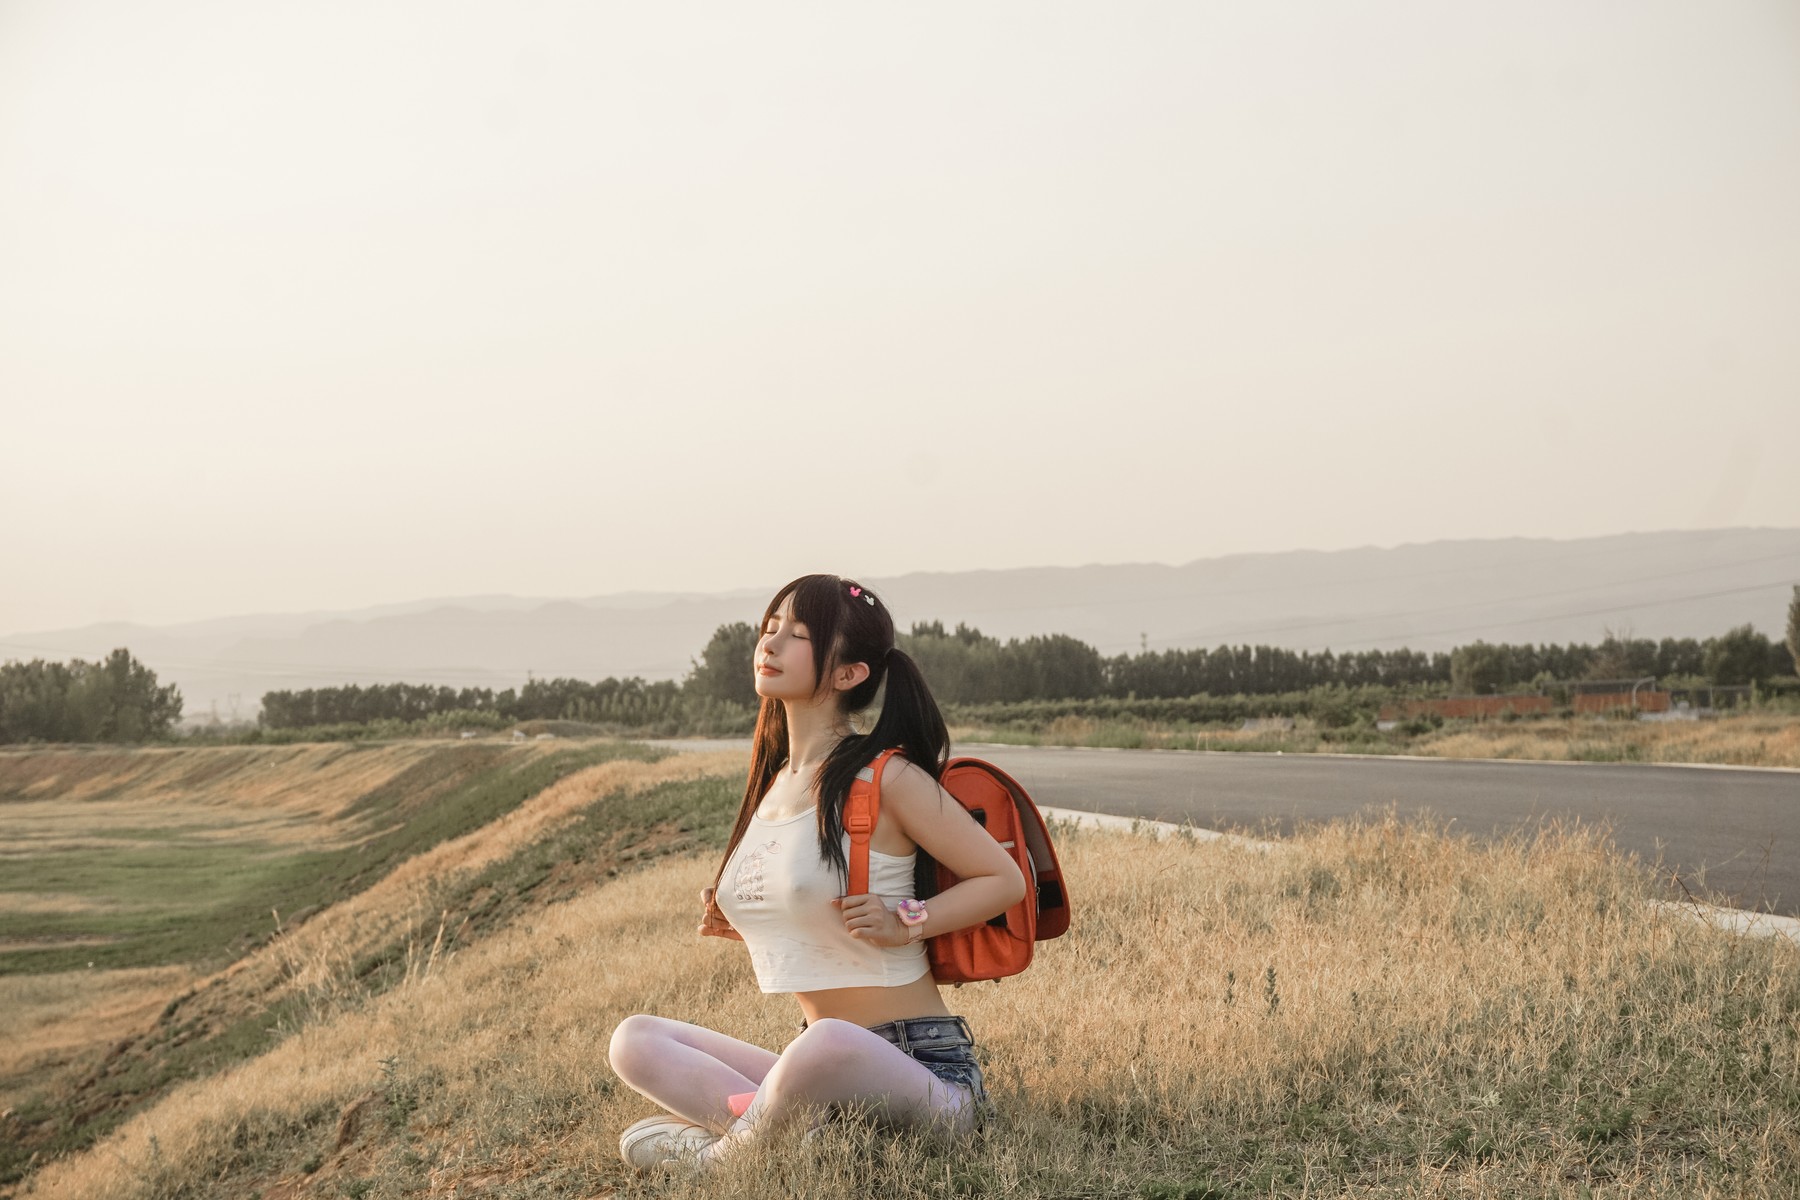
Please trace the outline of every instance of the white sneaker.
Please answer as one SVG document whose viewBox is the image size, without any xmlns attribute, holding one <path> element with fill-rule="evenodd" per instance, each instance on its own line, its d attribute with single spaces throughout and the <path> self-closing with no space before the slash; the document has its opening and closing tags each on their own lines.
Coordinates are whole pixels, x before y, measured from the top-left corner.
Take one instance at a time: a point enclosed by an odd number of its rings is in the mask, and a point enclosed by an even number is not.
<svg viewBox="0 0 1800 1200">
<path fill-rule="evenodd" d="M 624 1162 L 640 1172 L 648 1172 L 664 1165 L 677 1166 L 695 1163 L 700 1152 L 718 1140 L 720 1135 L 677 1116 L 662 1114 L 634 1122 L 621 1133 L 620 1153 Z"/>
</svg>

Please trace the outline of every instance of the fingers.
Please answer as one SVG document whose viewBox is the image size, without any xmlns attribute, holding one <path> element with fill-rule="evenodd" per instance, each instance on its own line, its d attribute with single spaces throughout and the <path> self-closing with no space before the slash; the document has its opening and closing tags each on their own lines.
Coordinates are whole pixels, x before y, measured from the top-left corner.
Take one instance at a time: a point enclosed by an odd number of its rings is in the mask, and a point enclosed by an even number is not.
<svg viewBox="0 0 1800 1200">
<path fill-rule="evenodd" d="M 854 916 L 863 916 L 877 911 L 885 913 L 886 909 L 880 898 L 874 895 L 859 895 L 838 897 L 832 901 L 840 910 L 847 921 Z"/>
<path fill-rule="evenodd" d="M 897 920 L 879 897 L 874 895 L 843 896 L 833 901 L 839 908 L 846 928 L 852 938 L 886 944 L 891 942 L 892 929 Z"/>
<path fill-rule="evenodd" d="M 702 936 L 706 936 L 715 931 L 710 928 L 709 918 L 715 890 L 712 886 L 701 889 L 700 896 L 702 911 L 702 921 L 696 926 L 698 933 Z"/>
</svg>

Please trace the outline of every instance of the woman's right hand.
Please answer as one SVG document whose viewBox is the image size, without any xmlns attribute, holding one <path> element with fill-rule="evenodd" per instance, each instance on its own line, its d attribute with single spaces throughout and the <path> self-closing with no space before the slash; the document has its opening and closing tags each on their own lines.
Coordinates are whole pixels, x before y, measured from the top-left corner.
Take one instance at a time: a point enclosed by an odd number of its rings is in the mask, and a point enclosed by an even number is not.
<svg viewBox="0 0 1800 1200">
<path fill-rule="evenodd" d="M 742 941 L 741 936 L 729 923 L 722 912 L 714 902 L 715 892 L 712 887 L 702 889 L 701 895 L 703 911 L 702 920 L 698 928 L 699 936 L 723 937 Z"/>
</svg>

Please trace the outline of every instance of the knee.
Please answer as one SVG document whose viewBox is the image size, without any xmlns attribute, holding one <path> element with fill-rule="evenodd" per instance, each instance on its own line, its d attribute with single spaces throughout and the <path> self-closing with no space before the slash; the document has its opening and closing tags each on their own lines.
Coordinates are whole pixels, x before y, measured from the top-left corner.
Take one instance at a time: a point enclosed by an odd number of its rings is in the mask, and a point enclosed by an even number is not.
<svg viewBox="0 0 1800 1200">
<path fill-rule="evenodd" d="M 656 1044 L 666 1039 L 661 1026 L 666 1023 L 664 1019 L 645 1014 L 635 1014 L 626 1018 L 616 1026 L 609 1041 L 608 1060 L 614 1071 L 622 1077 L 628 1077 L 639 1064 L 654 1056 Z"/>
<path fill-rule="evenodd" d="M 854 1023 L 838 1019 L 824 1018 L 812 1023 L 781 1055 L 782 1081 L 789 1086 L 807 1087 L 811 1082 L 843 1072 L 846 1063 L 858 1050 L 867 1039 L 867 1031 Z"/>
</svg>

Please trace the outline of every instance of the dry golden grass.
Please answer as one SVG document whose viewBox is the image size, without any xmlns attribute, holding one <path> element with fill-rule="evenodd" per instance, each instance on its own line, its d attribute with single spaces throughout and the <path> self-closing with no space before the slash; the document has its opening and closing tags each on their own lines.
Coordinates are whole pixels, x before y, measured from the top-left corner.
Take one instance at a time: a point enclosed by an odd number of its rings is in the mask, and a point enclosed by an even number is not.
<svg viewBox="0 0 1800 1200">
<path fill-rule="evenodd" d="M 632 796 L 666 782 L 743 769 L 743 755 L 674 756 L 657 763 L 615 759 L 560 778 L 497 820 L 409 859 L 352 899 L 326 908 L 217 973 L 204 976 L 190 969 L 65 971 L 52 974 L 0 976 L 0 1109 L 30 1103 L 87 1106 L 99 1092 L 82 1095 L 109 1067 L 113 1074 L 127 1068 L 154 1078 L 159 1046 L 218 1036 L 259 1013 L 272 1013 L 261 1024 L 287 1029 L 297 1020 L 324 1020 L 368 994 L 369 980 L 358 977 L 370 952 L 404 943 L 408 973 L 427 972 L 454 944 L 455 928 L 444 928 L 439 899 L 488 865 L 568 824 L 602 796 Z M 100 907 L 73 897 L 21 892 L 3 910 L 13 916 L 90 910 Z M 102 806 L 112 811 L 124 801 L 72 805 L 58 817 L 75 836 Z M 79 944 L 82 938 L 22 938 L 17 949 Z M 403 770 L 418 759 L 417 747 L 399 747 L 393 765 Z M 287 764 L 304 770 L 335 758 L 328 754 Z M 140 778 L 142 773 L 113 764 L 111 780 Z M 145 800 L 135 819 L 148 825 L 158 812 Z M 121 1041 L 131 1050 L 124 1060 L 106 1056 Z M 358 785 L 380 777 L 363 772 Z M 534 758 L 546 751 L 520 747 Z M 257 842 L 258 830 L 243 835 Z"/>
<path fill-rule="evenodd" d="M 971 726 L 952 726 L 952 741 L 959 746 L 993 743 L 1143 749 L 1306 752 L 1336 748 L 1323 742 L 1314 721 L 1299 719 L 1292 731 L 1228 728 L 1198 728 L 1185 724 L 1170 725 L 1137 719 L 1103 720 L 1085 716 L 1067 715 L 1053 719 L 1037 731 L 1001 730 Z"/>
<path fill-rule="evenodd" d="M 1302 717 L 1291 730 L 1215 729 L 1132 720 L 1101 720 L 1077 716 L 1058 717 L 1036 732 L 958 727 L 952 731 L 957 742 L 1022 741 L 1032 744 L 1221 751 L 1388 753 L 1451 758 L 1511 758 L 1540 760 L 1709 764 L 1800 768 L 1800 716 L 1757 712 L 1705 721 L 1657 723 L 1594 717 L 1510 721 L 1458 722 L 1422 734 L 1384 733 L 1368 728 L 1329 729 Z"/>
<path fill-rule="evenodd" d="M 0 803 L 6 819 L 0 854 L 151 844 L 116 832 L 140 830 L 157 841 L 174 836 L 320 848 L 352 844 L 372 831 L 345 817 L 347 808 L 421 763 L 446 753 L 443 743 L 420 741 L 376 745 L 322 744 L 269 747 L 225 747 L 45 749 L 0 752 L 0 776 L 8 788 Z M 506 749 L 519 762 L 567 749 L 559 743 L 527 743 Z"/>
<path fill-rule="evenodd" d="M 1409 753 L 1454 758 L 1560 759 L 1715 764 L 1771 767 L 1800 767 L 1800 717 L 1772 715 L 1748 715 L 1708 721 L 1657 723 L 1581 718 L 1476 724 L 1427 736 L 1410 748 Z"/>
<path fill-rule="evenodd" d="M 47 937 L 24 940 L 0 939 L 0 955 L 22 952 L 49 947 L 58 948 L 77 948 L 110 945 L 115 940 L 108 936 L 96 935 L 85 936 Z"/>
<path fill-rule="evenodd" d="M 291 990 L 306 993 L 318 1003 L 338 1003 L 359 993 L 349 968 L 362 953 L 399 935 L 413 937 L 424 956 L 445 931 L 436 924 L 439 897 L 459 874 L 472 874 L 571 820 L 599 797 L 619 792 L 628 796 L 665 783 L 743 769 L 744 756 L 736 751 L 713 754 L 674 755 L 653 763 L 623 760 L 592 766 L 558 781 L 500 819 L 409 859 L 355 898 L 322 911 L 294 930 L 226 969 L 226 977 L 249 974 L 260 981 L 255 986 L 277 995 Z"/>
<path fill-rule="evenodd" d="M 26 892 L 0 892 L 0 917 L 51 914 L 99 912 L 117 907 L 117 902 L 106 898 L 70 893 Z"/>
<path fill-rule="evenodd" d="M 1492 846 L 1389 821 L 1311 831 L 1278 856 L 1227 843 L 1069 832 L 1062 847 L 1078 921 L 1025 978 L 951 994 L 984 1043 L 998 1115 L 982 1136 L 946 1155 L 926 1141 L 844 1126 L 808 1152 L 783 1144 L 703 1181 L 635 1181 L 615 1160 L 616 1131 L 650 1107 L 615 1083 L 604 1058 L 610 1028 L 634 1010 L 699 1020 L 776 1047 L 795 1031 L 792 1001 L 756 993 L 740 947 L 693 937 L 693 898 L 712 864 L 674 859 L 544 909 L 447 961 L 424 954 L 405 985 L 304 1028 L 260 1059 L 175 1092 L 92 1150 L 44 1169 L 26 1194 L 50 1198 L 436 1196 L 1124 1196 L 1793 1197 L 1800 1187 L 1800 952 L 1784 941 L 1744 939 L 1657 915 L 1640 877 L 1580 832 Z"/>
<path fill-rule="evenodd" d="M 115 1041 L 145 1027 L 174 993 L 193 983 L 193 972 L 183 966 L 105 971 L 83 971 L 31 976 L 0 976 L 0 1109 L 11 1107 L 41 1080 L 99 1044 Z"/>
</svg>

